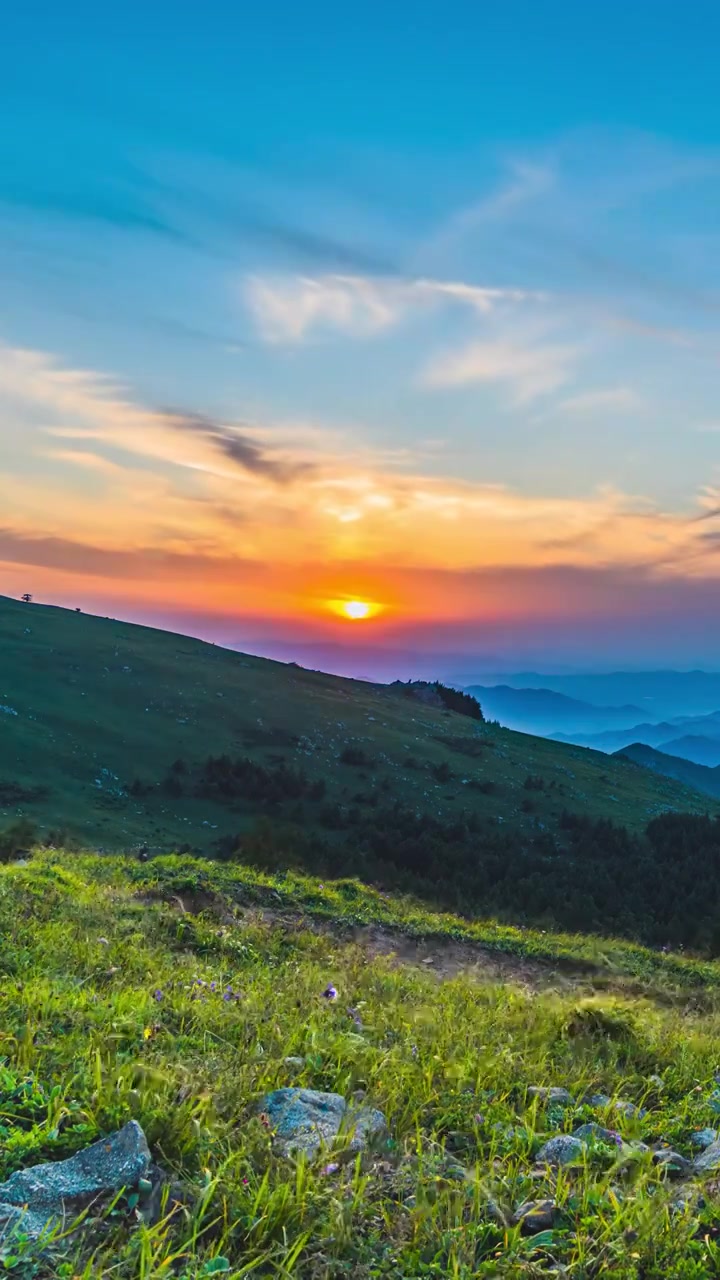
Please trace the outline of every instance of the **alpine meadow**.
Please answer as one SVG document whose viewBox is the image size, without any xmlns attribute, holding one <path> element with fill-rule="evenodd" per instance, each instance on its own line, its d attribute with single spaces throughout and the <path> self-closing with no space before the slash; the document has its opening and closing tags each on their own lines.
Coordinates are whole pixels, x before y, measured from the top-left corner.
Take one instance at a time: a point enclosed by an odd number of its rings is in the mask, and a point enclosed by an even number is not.
<svg viewBox="0 0 720 1280">
<path fill-rule="evenodd" d="M 720 182 L 719 7 L 715 2 L 522 0 L 267 3 L 29 0 L 2 15 L 0 174 L 0 1276 L 18 1280 L 720 1280 Z"/>
</svg>

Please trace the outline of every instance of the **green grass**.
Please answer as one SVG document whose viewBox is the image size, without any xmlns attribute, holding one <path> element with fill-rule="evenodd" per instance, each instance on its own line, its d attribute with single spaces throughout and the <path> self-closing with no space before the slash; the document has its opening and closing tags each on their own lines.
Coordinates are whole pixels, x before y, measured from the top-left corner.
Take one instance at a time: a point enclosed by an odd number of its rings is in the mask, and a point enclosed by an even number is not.
<svg viewBox="0 0 720 1280">
<path fill-rule="evenodd" d="M 143 1125 L 156 1160 L 183 1186 L 188 1207 L 178 1221 L 144 1224 L 123 1198 L 85 1238 L 58 1240 L 52 1255 L 0 1239 L 0 1265 L 14 1277 L 200 1277 L 226 1266 L 225 1274 L 305 1280 L 572 1276 L 694 1280 L 719 1273 L 720 1209 L 710 1188 L 705 1209 L 677 1212 L 671 1205 L 673 1187 L 645 1155 L 632 1159 L 600 1146 L 578 1168 L 536 1176 L 532 1158 L 547 1135 L 594 1117 L 582 1106 L 554 1113 L 528 1100 L 528 1085 L 556 1084 L 580 1097 L 591 1088 L 647 1106 L 645 1119 L 612 1120 L 627 1139 L 665 1140 L 689 1156 L 692 1130 L 714 1124 L 713 1094 L 720 1029 L 720 965 L 652 953 L 628 944 L 535 933 L 434 914 L 409 900 L 389 899 L 354 882 L 322 882 L 179 857 L 149 861 L 39 851 L 28 865 L 0 867 L 0 1177 L 43 1160 L 63 1157 L 134 1116 Z M 390 1141 L 358 1161 L 330 1152 L 311 1164 L 280 1159 L 256 1111 L 265 1090 L 289 1084 L 365 1095 L 388 1116 Z M 473 944 L 539 964 L 534 988 L 460 974 L 442 983 L 422 965 L 399 965 L 348 939 L 347 929 L 365 923 L 433 944 Z M 554 1230 L 526 1237 L 508 1216 L 523 1201 L 548 1196 L 559 1205 Z M 320 994 L 331 981 L 340 994 L 332 1005 Z M 507 1226 L 491 1215 L 490 1200 L 507 1216 Z M 229 985 L 241 999 L 221 999 Z"/>
<path fill-rule="evenodd" d="M 26 815 L 44 829 L 60 828 L 99 848 L 118 850 L 144 842 L 154 849 L 188 846 L 206 851 L 219 836 L 241 832 L 255 823 L 262 809 L 247 803 L 223 804 L 189 794 L 173 797 L 159 785 L 177 757 L 195 767 L 209 755 L 245 756 L 270 768 L 279 761 L 327 784 L 327 802 L 363 814 L 388 801 L 448 822 L 463 811 L 520 836 L 555 831 L 563 808 L 607 818 L 637 830 L 666 808 L 702 812 L 717 806 L 676 782 L 598 753 L 507 731 L 417 703 L 383 686 L 338 678 L 221 649 L 190 638 L 58 609 L 0 599 L 0 827 Z M 318 833 L 319 806 L 287 806 L 273 816 L 299 823 L 309 834 Z M 371 760 L 367 769 L 341 763 L 346 748 L 360 748 Z M 150 786 L 148 794 L 138 797 L 127 792 L 134 778 Z M 525 790 L 528 774 L 543 779 L 542 790 Z M 323 839 L 340 839 L 325 829 Z"/>
</svg>

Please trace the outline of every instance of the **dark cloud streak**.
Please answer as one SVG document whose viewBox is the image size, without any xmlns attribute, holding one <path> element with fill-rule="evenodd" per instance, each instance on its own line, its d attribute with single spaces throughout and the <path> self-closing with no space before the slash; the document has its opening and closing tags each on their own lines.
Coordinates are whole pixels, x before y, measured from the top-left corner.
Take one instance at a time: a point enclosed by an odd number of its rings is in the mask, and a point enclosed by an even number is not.
<svg viewBox="0 0 720 1280">
<path fill-rule="evenodd" d="M 271 480 L 279 484 L 288 484 L 313 469 L 307 463 L 291 462 L 276 458 L 267 452 L 249 435 L 239 428 L 218 423 L 201 415 L 180 412 L 166 411 L 165 416 L 167 421 L 180 432 L 195 434 L 208 441 L 222 454 L 244 470 Z"/>
</svg>

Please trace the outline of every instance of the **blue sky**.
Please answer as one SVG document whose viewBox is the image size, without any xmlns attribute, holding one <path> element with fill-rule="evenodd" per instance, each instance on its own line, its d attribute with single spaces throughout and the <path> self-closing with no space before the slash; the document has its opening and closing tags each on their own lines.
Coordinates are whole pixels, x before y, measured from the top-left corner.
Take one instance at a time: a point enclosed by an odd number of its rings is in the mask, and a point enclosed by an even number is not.
<svg viewBox="0 0 720 1280">
<path fill-rule="evenodd" d="M 165 607 L 188 610 L 195 579 L 223 581 L 223 615 L 268 619 L 278 634 L 297 616 L 309 627 L 325 590 L 377 596 L 386 625 L 401 629 L 440 613 L 469 625 L 501 621 L 510 639 L 542 615 L 526 574 L 554 574 L 548 605 L 565 619 L 566 570 L 619 583 L 634 572 L 639 591 L 683 601 L 684 628 L 667 642 L 668 657 L 708 659 L 706 592 L 716 577 L 720 423 L 720 140 L 716 66 L 720 13 L 711 3 L 544 3 L 529 4 L 264 5 L 30 6 L 5 20 L 3 90 L 7 126 L 0 136 L 0 485 L 6 510 L 4 579 L 14 591 L 31 564 L 46 598 L 113 601 L 142 614 L 159 586 L 138 567 L 149 555 L 187 558 L 186 592 L 163 585 Z M 502 571 L 517 575 L 520 610 L 487 584 Z M 624 587 L 616 586 L 617 626 L 629 620 Z M 303 576 L 312 586 L 310 606 L 294 585 Z M 594 607 L 609 616 L 605 586 Z"/>
</svg>

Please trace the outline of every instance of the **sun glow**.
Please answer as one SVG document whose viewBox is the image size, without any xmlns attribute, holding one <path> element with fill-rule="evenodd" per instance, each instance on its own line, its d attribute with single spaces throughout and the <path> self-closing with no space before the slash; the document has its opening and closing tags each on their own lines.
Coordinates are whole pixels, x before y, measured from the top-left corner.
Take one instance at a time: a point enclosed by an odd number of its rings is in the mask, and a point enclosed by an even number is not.
<svg viewBox="0 0 720 1280">
<path fill-rule="evenodd" d="M 375 616 L 380 610 L 380 606 L 372 602 L 358 599 L 335 599 L 327 602 L 330 609 L 344 619 L 351 621 L 363 621 Z"/>
</svg>

